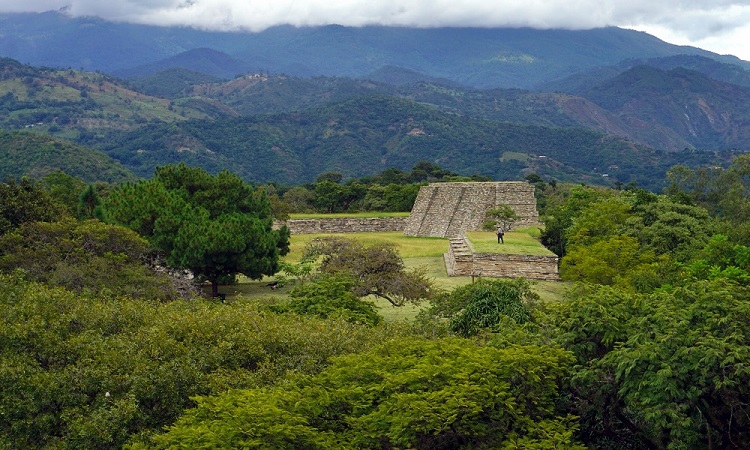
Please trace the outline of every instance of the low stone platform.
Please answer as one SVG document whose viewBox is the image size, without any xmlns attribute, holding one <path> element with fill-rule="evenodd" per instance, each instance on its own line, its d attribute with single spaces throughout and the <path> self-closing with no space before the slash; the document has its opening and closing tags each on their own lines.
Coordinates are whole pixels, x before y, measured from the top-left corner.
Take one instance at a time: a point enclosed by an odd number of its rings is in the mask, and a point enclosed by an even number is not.
<svg viewBox="0 0 750 450">
<path fill-rule="evenodd" d="M 449 251 L 444 256 L 447 271 L 449 276 L 479 276 L 493 278 L 516 278 L 521 277 L 534 280 L 559 281 L 558 266 L 558 256 L 506 254 L 498 253 L 473 253 L 466 237 L 450 239 Z"/>
</svg>

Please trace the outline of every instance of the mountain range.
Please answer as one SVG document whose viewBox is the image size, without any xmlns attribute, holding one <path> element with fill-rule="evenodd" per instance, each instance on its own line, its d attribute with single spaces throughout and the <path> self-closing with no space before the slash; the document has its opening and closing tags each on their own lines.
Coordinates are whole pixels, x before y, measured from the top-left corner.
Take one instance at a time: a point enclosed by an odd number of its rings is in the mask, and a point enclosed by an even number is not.
<svg viewBox="0 0 750 450">
<path fill-rule="evenodd" d="M 43 14 L 0 14 L 0 54 L 29 64 L 97 71 L 123 77 L 146 76 L 177 64 L 184 68 L 225 78 L 250 71 L 308 77 L 325 76 L 363 77 L 388 66 L 398 67 L 436 78 L 444 78 L 465 86 L 483 88 L 531 88 L 593 68 L 617 64 L 625 60 L 681 55 L 698 55 L 750 69 L 750 63 L 729 56 L 721 56 L 696 48 L 671 45 L 645 33 L 613 27 L 588 30 L 541 30 L 526 28 L 437 28 L 429 29 L 371 26 L 358 28 L 338 26 L 305 27 L 279 26 L 255 33 L 229 32 L 211 32 L 182 27 L 161 27 L 109 22 L 93 17 L 70 17 L 61 12 L 51 11 Z M 190 52 L 199 49 L 212 49 L 217 53 L 196 55 Z"/>
<path fill-rule="evenodd" d="M 673 164 L 723 164 L 735 154 L 750 149 L 750 64 L 733 57 L 667 44 L 647 34 L 615 28 L 581 31 L 514 29 L 420 29 L 376 27 L 348 28 L 336 26 L 304 28 L 278 27 L 259 33 L 223 33 L 111 23 L 95 18 L 71 18 L 57 12 L 38 14 L 0 14 L 0 92 L 0 127 L 24 139 L 16 130 L 47 134 L 103 153 L 140 177 L 149 177 L 157 165 L 182 161 L 214 171 L 228 168 L 251 181 L 308 182 L 324 171 L 338 171 L 347 176 L 365 176 L 390 167 L 405 169 L 423 159 L 464 174 L 479 173 L 498 179 L 519 179 L 531 171 L 555 179 L 598 183 L 633 182 L 658 190 L 665 171 Z"/>
</svg>

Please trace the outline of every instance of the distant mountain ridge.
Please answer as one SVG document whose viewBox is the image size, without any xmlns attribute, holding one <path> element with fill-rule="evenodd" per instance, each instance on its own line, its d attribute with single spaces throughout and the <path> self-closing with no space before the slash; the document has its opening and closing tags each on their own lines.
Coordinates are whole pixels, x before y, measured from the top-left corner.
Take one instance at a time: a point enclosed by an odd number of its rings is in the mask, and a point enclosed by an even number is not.
<svg viewBox="0 0 750 450">
<path fill-rule="evenodd" d="M 582 95 L 630 125 L 630 131 L 625 135 L 654 147 L 672 151 L 686 147 L 705 148 L 743 148 L 750 151 L 750 88 L 712 79 L 698 72 L 682 68 L 663 70 L 648 66 L 636 66 L 609 80 L 586 90 Z M 670 142 L 662 138 L 673 133 L 683 141 Z"/>
<path fill-rule="evenodd" d="M 359 97 L 300 112 L 230 118 L 212 121 L 195 120 L 172 124 L 150 124 L 137 131 L 113 133 L 97 147 L 117 160 L 127 160 L 129 165 L 139 176 L 149 176 L 157 165 L 180 162 L 199 166 L 213 172 L 226 168 L 249 180 L 297 184 L 314 180 L 321 172 L 338 171 L 346 177 L 370 175 L 391 167 L 407 170 L 419 161 L 426 160 L 462 174 L 483 174 L 498 180 L 516 180 L 533 171 L 543 176 L 561 180 L 600 183 L 610 180 L 636 181 L 640 186 L 660 189 L 665 170 L 677 163 L 702 164 L 718 161 L 719 156 L 712 152 L 660 152 L 619 137 L 580 128 L 559 128 L 525 124 L 503 123 L 444 113 L 435 108 L 390 96 L 372 95 Z"/>
<path fill-rule="evenodd" d="M 529 88 L 597 67 L 617 64 L 626 59 L 653 58 L 685 54 L 702 56 L 748 68 L 750 63 L 728 56 L 722 56 L 695 48 L 671 45 L 645 33 L 611 27 L 581 31 L 563 30 L 451 28 L 421 29 L 371 26 L 356 28 L 338 26 L 306 27 L 277 26 L 258 33 L 222 33 L 175 27 L 169 28 L 108 22 L 97 18 L 72 18 L 57 12 L 38 14 L 0 14 L 0 28 L 4 33 L 0 43 L 0 54 L 34 65 L 81 68 L 109 73 L 126 73 L 130 76 L 147 76 L 158 70 L 178 64 L 184 68 L 223 77 L 229 72 L 246 67 L 265 72 L 302 76 L 333 76 L 362 77 L 388 66 L 395 66 L 434 78 L 443 78 L 463 85 L 483 88 L 504 87 Z M 211 63 L 209 58 L 187 58 L 178 55 L 196 49 L 210 49 L 226 54 L 233 68 Z"/>
<path fill-rule="evenodd" d="M 153 74 L 173 68 L 184 68 L 195 72 L 213 75 L 219 78 L 230 79 L 253 70 L 257 71 L 258 67 L 246 62 L 238 60 L 223 52 L 208 48 L 199 48 L 185 51 L 169 58 L 128 69 L 115 71 L 113 74 L 119 77 L 130 78 Z"/>
</svg>

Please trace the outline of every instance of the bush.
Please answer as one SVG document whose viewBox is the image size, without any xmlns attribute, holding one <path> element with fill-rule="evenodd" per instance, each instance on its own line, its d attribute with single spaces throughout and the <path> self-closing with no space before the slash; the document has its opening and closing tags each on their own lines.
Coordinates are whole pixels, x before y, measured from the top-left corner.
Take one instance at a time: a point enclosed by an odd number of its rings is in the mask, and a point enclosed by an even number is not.
<svg viewBox="0 0 750 450">
<path fill-rule="evenodd" d="M 359 298 L 352 292 L 355 282 L 346 276 L 328 276 L 324 275 L 317 279 L 295 287 L 290 293 L 291 300 L 285 306 L 278 309 L 292 311 L 298 314 L 315 316 L 323 318 L 333 317 L 342 318 L 350 322 L 363 324 L 371 326 L 377 325 L 382 320 L 374 303 Z"/>
<path fill-rule="evenodd" d="M 481 279 L 474 283 L 456 288 L 449 293 L 443 293 L 433 300 L 432 306 L 421 315 L 448 319 L 451 330 L 463 336 L 470 336 L 478 333 L 483 329 L 490 329 L 501 323 L 504 317 L 510 318 L 516 323 L 524 323 L 530 320 L 530 309 L 538 299 L 538 295 L 531 290 L 531 284 L 524 279 L 504 280 L 491 280 Z"/>
<path fill-rule="evenodd" d="M 28 279 L 66 288 L 78 293 L 86 291 L 101 294 L 116 294 L 148 299 L 171 300 L 184 296 L 189 297 L 196 294 L 196 289 L 185 289 L 185 283 L 166 274 L 152 270 L 145 263 L 151 251 L 147 242 L 135 233 L 125 228 L 107 225 L 96 220 L 80 222 L 69 218 L 58 222 L 40 222 L 26 223 L 15 231 L 0 237 L 0 271 L 9 272 L 19 269 L 25 272 Z"/>
</svg>

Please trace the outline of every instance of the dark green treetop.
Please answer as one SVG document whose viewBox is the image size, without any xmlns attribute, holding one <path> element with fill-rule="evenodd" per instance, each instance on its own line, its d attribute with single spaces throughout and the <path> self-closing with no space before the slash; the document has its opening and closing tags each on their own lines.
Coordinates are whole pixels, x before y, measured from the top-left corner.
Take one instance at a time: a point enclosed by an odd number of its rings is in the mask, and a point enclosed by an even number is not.
<svg viewBox="0 0 750 450">
<path fill-rule="evenodd" d="M 218 295 L 218 284 L 233 281 L 235 274 L 243 274 L 254 280 L 278 271 L 278 257 L 288 252 L 289 229 L 274 230 L 271 207 L 264 190 L 255 191 L 238 177 L 226 170 L 212 176 L 202 169 L 179 164 L 157 168 L 154 179 L 124 185 L 112 192 L 106 203 L 106 216 L 109 221 L 127 226 L 145 237 L 158 249 L 165 253 L 167 263 L 172 266 L 191 270 L 194 274 L 211 282 L 213 295 Z"/>
<path fill-rule="evenodd" d="M 5 183 L 0 183 L 0 235 L 8 232 L 27 222 L 58 220 L 63 213 L 63 208 L 54 201 L 47 191 L 31 180 L 25 177 L 18 181 L 10 179 Z"/>
</svg>

